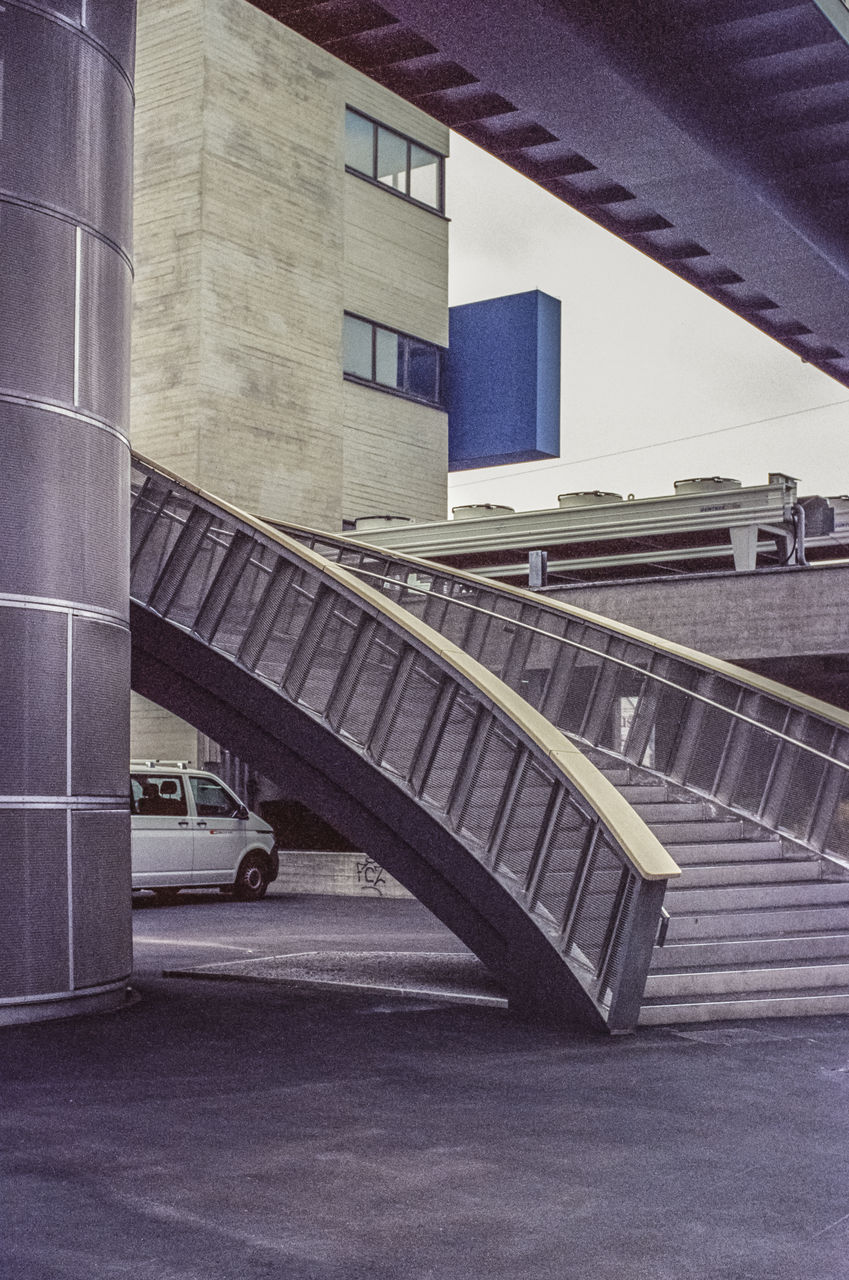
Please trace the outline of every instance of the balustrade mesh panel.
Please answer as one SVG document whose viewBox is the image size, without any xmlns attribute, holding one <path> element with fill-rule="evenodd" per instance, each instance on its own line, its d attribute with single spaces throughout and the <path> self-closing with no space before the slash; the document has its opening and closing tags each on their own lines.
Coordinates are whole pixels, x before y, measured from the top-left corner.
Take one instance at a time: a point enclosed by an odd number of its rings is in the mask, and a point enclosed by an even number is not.
<svg viewBox="0 0 849 1280">
<path fill-rule="evenodd" d="M 527 886 L 531 866 L 551 800 L 555 784 L 552 776 L 535 763 L 529 761 L 523 771 L 498 847 L 496 864 L 499 870 L 506 869 L 523 887 Z"/>
<path fill-rule="evenodd" d="M 782 761 L 789 770 L 789 781 L 784 795 L 779 824 L 782 829 L 802 839 L 806 837 L 815 816 L 820 787 L 825 775 L 825 761 L 795 745 L 785 744 L 782 753 Z M 831 751 L 833 731 L 828 726 L 808 720 L 803 727 L 800 734 L 801 741 L 827 754 Z"/>
<path fill-rule="evenodd" d="M 749 726 L 748 747 L 744 760 L 739 762 L 730 792 L 730 803 L 757 816 L 761 812 L 770 781 L 777 764 L 782 740 L 765 729 Z M 782 731 L 787 717 L 787 708 L 770 700 L 750 696 L 741 702 L 740 711 L 754 719 L 761 720 L 767 727 Z"/>
<path fill-rule="evenodd" d="M 593 970 L 598 972 L 604 957 L 604 949 L 622 878 L 622 862 L 607 839 L 602 836 L 597 840 L 592 852 L 589 872 L 582 886 L 569 941 L 588 959 Z"/>
<path fill-rule="evenodd" d="M 190 508 L 189 504 L 179 502 L 170 494 L 168 499 L 138 551 L 133 567 L 133 593 L 136 599 L 148 601 L 159 577 L 181 533 Z"/>
<path fill-rule="evenodd" d="M 245 647 L 251 649 L 253 666 L 261 676 L 279 687 L 294 653 L 302 625 L 311 605 L 311 599 L 302 589 L 302 572 L 293 566 L 285 566 L 282 571 L 279 564 L 267 575 L 266 584 L 257 613 L 245 638 Z"/>
<path fill-rule="evenodd" d="M 404 778 L 409 778 L 426 727 L 430 722 L 439 695 L 441 680 L 438 671 L 423 658 L 416 658 L 404 679 L 397 705 L 379 758 L 380 762 Z"/>
<path fill-rule="evenodd" d="M 267 548 L 258 545 L 253 552 L 219 618 L 212 639 L 214 647 L 232 656 L 237 655 L 255 619 L 258 607 L 267 590 L 276 558 Z"/>
<path fill-rule="evenodd" d="M 505 792 L 517 766 L 518 745 L 514 736 L 507 733 L 503 727 L 494 722 L 489 727 L 484 746 L 475 769 L 475 783 L 467 801 L 460 825 L 461 831 L 479 845 L 486 846 Z"/>
<path fill-rule="evenodd" d="M 536 896 L 537 905 L 554 921 L 561 931 L 565 926 L 567 912 L 581 862 L 586 852 L 593 827 L 589 815 L 565 797 L 556 820 L 545 856 L 545 865 L 537 885 Z"/>
<path fill-rule="evenodd" d="M 355 676 L 351 693 L 339 725 L 340 732 L 363 746 L 368 742 L 373 725 L 395 677 L 401 648 L 401 641 L 383 628 L 378 628 L 372 639 L 367 658 L 363 660 Z"/>
<path fill-rule="evenodd" d="M 838 793 L 838 797 L 825 842 L 826 850 L 849 858 L 849 773 L 846 773 Z"/>
<path fill-rule="evenodd" d="M 423 795 L 439 809 L 446 810 L 466 750 L 475 726 L 476 708 L 473 700 L 460 692 L 455 698 L 442 731 L 423 786 Z"/>
<path fill-rule="evenodd" d="M 320 714 L 324 714 L 328 701 L 355 639 L 356 627 L 361 615 L 356 607 L 345 601 L 334 602 L 332 609 L 317 632 L 314 647 L 307 640 L 306 651 L 309 655 L 306 670 L 298 700 Z"/>
<path fill-rule="evenodd" d="M 233 537 L 233 530 L 218 525 L 206 532 L 190 564 L 186 569 L 168 610 L 169 618 L 180 625 L 191 627 L 195 620 L 226 555 Z"/>
</svg>

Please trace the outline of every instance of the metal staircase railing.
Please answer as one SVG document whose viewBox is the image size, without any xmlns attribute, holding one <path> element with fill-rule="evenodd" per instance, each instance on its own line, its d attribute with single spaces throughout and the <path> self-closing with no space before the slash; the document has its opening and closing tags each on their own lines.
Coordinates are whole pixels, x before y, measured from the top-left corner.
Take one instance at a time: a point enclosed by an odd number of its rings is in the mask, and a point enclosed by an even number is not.
<svg viewBox="0 0 849 1280">
<path fill-rule="evenodd" d="M 849 713 L 738 667 L 558 601 L 415 558 L 295 526 L 282 526 L 298 539 L 356 573 L 470 654 L 524 697 L 572 739 L 681 784 L 802 843 L 819 853 L 849 857 Z"/>
<path fill-rule="evenodd" d="M 408 806 L 403 840 L 466 900 L 467 913 L 487 917 L 505 950 L 475 948 L 521 1003 L 556 1017 L 579 1018 L 619 1031 L 635 1025 L 667 880 L 679 870 L 635 813 L 596 768 L 541 715 L 463 651 L 390 598 L 393 591 L 410 603 L 411 584 L 397 583 L 385 594 L 360 581 L 338 562 L 353 554 L 334 544 L 335 565 L 305 545 L 220 502 L 137 456 L 133 462 L 131 599 L 134 613 L 134 655 L 167 623 L 161 648 L 185 651 L 179 678 L 245 721 L 257 689 L 275 710 L 263 720 L 263 742 L 276 733 L 283 747 L 295 716 L 302 750 L 313 726 L 309 749 L 315 769 L 325 768 L 337 789 L 360 790 L 356 802 L 368 809 L 367 789 Z M 347 763 L 326 763 L 328 742 L 344 744 Z M 362 788 L 362 764 L 368 765 L 368 788 Z M 472 615 L 458 609 L 456 619 L 468 623 Z M 256 764 L 267 766 L 268 745 Z M 433 612 L 431 595 L 421 613 Z"/>
</svg>

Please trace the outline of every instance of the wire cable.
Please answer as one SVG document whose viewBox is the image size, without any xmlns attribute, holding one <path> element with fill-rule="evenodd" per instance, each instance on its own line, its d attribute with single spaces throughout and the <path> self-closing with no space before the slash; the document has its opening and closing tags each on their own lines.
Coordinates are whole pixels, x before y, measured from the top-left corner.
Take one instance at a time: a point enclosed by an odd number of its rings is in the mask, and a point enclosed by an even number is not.
<svg viewBox="0 0 849 1280">
<path fill-rule="evenodd" d="M 838 401 L 794 411 L 724 427 L 616 450 L 601 454 L 556 463 L 520 464 L 528 469 L 519 470 L 517 466 L 509 470 L 498 470 L 497 474 L 484 478 L 457 482 L 456 488 L 466 488 L 482 484 L 492 484 L 503 478 L 537 474 L 547 474 L 585 463 L 614 458 L 633 453 L 745 429 L 751 427 L 764 425 L 822 410 L 849 404 L 849 398 Z"/>
</svg>

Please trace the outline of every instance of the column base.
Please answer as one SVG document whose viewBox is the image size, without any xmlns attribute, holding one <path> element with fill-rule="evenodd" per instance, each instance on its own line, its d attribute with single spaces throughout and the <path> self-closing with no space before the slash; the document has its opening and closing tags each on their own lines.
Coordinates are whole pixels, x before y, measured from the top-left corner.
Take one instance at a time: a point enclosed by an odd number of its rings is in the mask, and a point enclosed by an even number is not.
<svg viewBox="0 0 849 1280">
<path fill-rule="evenodd" d="M 139 997 L 128 984 L 128 977 L 116 982 L 89 989 L 64 993 L 52 993 L 42 996 L 15 998 L 3 998 L 0 1002 L 0 1027 L 24 1024 L 118 1010 L 136 1003 Z"/>
</svg>

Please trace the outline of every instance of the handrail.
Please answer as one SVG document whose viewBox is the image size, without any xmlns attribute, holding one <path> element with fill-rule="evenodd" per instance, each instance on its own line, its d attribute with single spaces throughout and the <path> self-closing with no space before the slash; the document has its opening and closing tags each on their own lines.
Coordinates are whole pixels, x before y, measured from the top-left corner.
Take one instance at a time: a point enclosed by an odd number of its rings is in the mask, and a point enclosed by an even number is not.
<svg viewBox="0 0 849 1280">
<path fill-rule="evenodd" d="M 291 769 L 295 788 L 306 800 L 317 785 L 341 827 L 379 850 L 384 860 L 501 975 L 514 997 L 531 1007 L 601 1020 L 614 1031 L 635 1025 L 667 880 L 680 870 L 627 800 L 559 728 L 462 647 L 377 589 L 307 545 L 138 456 L 133 460 L 131 594 L 138 689 L 181 712 L 197 704 L 200 726 L 232 740 L 245 760 L 264 772 Z"/>
<path fill-rule="evenodd" d="M 439 600 L 438 627 L 457 632 L 458 610 L 478 613 L 481 623 L 462 624 L 463 642 L 510 681 L 527 692 L 571 736 L 631 765 L 639 765 L 818 851 L 844 855 L 849 849 L 849 713 L 735 665 L 550 597 L 351 538 L 286 524 L 295 536 L 336 554 L 351 571 L 369 575 L 385 590 L 405 591 L 423 596 L 422 610 L 427 618 Z M 553 654 L 534 651 L 536 634 L 546 646 L 558 640 L 557 652 L 575 652 L 585 681 L 594 667 L 597 679 L 589 693 L 573 684 L 565 666 L 559 676 Z M 622 728 L 617 739 L 608 726 L 616 695 L 633 700 L 632 728 Z M 518 645 L 505 643 L 503 633 L 489 631 L 491 622 L 501 622 L 527 637 Z M 585 635 L 568 635 L 577 628 L 598 632 L 605 642 L 595 648 Z M 629 661 L 628 647 L 646 651 L 648 662 Z M 545 617 L 562 626 L 564 636 L 539 624 Z M 557 707 L 551 703 L 550 690 L 563 694 Z M 476 593 L 493 607 L 466 598 Z M 654 752 L 656 727 L 663 749 Z M 675 672 L 679 667 L 688 668 L 687 681 Z M 533 658 L 522 657 L 521 645 Z"/>
<path fill-rule="evenodd" d="M 608 661 L 646 677 L 717 709 L 730 716 L 826 761 L 849 773 L 849 762 L 843 762 L 770 726 L 766 725 L 738 711 L 643 667 L 611 654 L 603 654 L 589 646 L 517 619 L 506 619 L 504 615 L 462 599 L 452 599 L 451 603 L 472 612 L 501 621 L 508 621 L 511 626 L 524 630 L 597 657 L 602 656 Z M 353 565 L 349 571 L 365 577 L 396 584 L 411 593 L 431 596 L 443 601 L 447 598 L 442 594 L 418 585 L 407 585 L 390 575 L 380 574 Z"/>
<path fill-rule="evenodd" d="M 508 583 L 497 582 L 466 570 L 360 541 L 353 537 L 320 530 L 293 522 L 270 519 L 266 522 L 272 527 L 290 530 L 297 539 L 301 535 L 335 545 L 342 550 L 356 550 L 449 579 L 465 580 L 472 586 L 502 595 L 509 595 L 524 603 L 531 603 L 548 611 L 565 615 L 615 633 L 623 639 L 645 644 L 669 656 L 691 662 L 712 674 L 722 675 L 751 687 L 753 691 L 780 698 L 801 710 L 828 720 L 842 728 L 849 729 L 849 712 L 805 693 L 723 659 L 570 603 Z"/>
<path fill-rule="evenodd" d="M 382 593 L 361 582 L 352 574 L 290 536 L 135 452 L 133 461 L 228 513 L 307 562 L 369 603 L 371 607 L 388 617 L 461 672 L 465 678 L 506 714 L 560 769 L 593 807 L 614 835 L 627 841 L 623 850 L 643 879 L 660 880 L 680 875 L 680 869 L 642 820 L 591 761 L 545 717 L 477 660 Z"/>
</svg>

